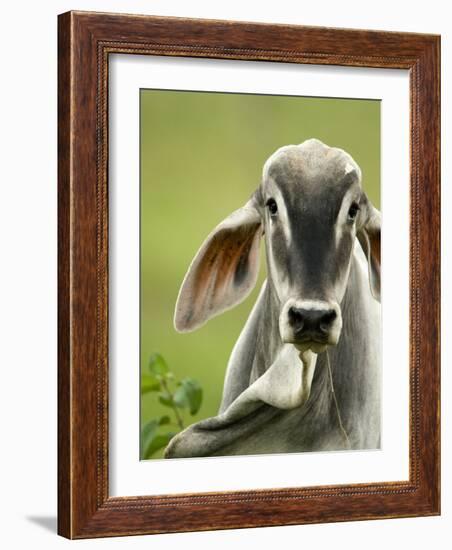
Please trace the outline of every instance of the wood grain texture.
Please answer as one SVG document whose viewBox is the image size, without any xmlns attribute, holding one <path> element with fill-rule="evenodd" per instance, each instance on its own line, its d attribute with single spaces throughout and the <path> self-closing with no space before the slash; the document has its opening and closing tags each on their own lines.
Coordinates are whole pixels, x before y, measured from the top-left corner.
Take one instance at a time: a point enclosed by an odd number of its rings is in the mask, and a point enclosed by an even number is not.
<svg viewBox="0 0 452 550">
<path fill-rule="evenodd" d="M 64 512 L 71 509 L 71 472 L 70 445 L 71 431 L 70 386 L 70 303 L 71 299 L 69 274 L 70 268 L 70 182 L 71 178 L 70 169 L 70 137 L 71 131 L 70 114 L 71 110 L 70 57 L 70 32 L 59 32 L 58 39 L 58 150 L 58 529 L 60 533 L 71 533 L 70 514 Z M 60 17 L 60 30 L 64 25 L 68 28 L 70 17 L 69 13 Z"/>
<path fill-rule="evenodd" d="M 62 536 L 74 538 L 338 521 L 439 514 L 440 503 L 439 420 L 440 237 L 439 232 L 440 195 L 439 186 L 439 37 L 430 35 L 200 20 L 111 14 L 71 12 L 59 16 L 58 173 L 59 199 L 59 247 L 58 388 L 59 408 L 58 447 L 59 459 L 58 482 L 58 531 Z M 408 69 L 410 73 L 411 130 L 410 309 L 410 481 L 341 486 L 132 497 L 108 497 L 108 74 L 108 58 L 111 53 L 181 56 Z"/>
</svg>

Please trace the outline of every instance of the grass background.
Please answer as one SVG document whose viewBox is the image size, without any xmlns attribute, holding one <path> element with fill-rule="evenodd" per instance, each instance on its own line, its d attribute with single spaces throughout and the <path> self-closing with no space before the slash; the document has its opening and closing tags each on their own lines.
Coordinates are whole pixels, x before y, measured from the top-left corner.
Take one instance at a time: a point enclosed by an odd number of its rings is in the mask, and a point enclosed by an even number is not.
<svg viewBox="0 0 452 550">
<path fill-rule="evenodd" d="M 194 333 L 178 334 L 173 327 L 173 313 L 179 287 L 191 260 L 206 236 L 220 221 L 245 203 L 260 182 L 262 167 L 266 159 L 280 146 L 299 143 L 314 136 L 329 145 L 346 149 L 359 164 L 363 173 L 363 186 L 376 207 L 380 206 L 380 101 L 369 100 L 298 97 L 150 90 L 140 90 L 141 122 L 141 369 L 146 370 L 149 357 L 154 351 L 162 354 L 178 378 L 189 376 L 198 380 L 204 389 L 203 404 L 197 416 L 184 418 L 186 425 L 216 414 L 220 403 L 226 365 L 231 351 L 247 318 L 265 275 L 262 267 L 259 283 L 245 302 L 211 321 Z M 165 412 L 153 392 L 141 399 L 141 424 Z"/>
</svg>

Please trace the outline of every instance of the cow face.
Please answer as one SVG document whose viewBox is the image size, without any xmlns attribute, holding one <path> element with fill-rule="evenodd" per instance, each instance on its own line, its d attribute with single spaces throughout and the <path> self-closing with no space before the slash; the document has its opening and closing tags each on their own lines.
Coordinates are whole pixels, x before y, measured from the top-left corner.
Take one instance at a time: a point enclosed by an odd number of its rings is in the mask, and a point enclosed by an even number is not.
<svg viewBox="0 0 452 550">
<path fill-rule="evenodd" d="M 301 351 L 309 349 L 315 352 L 323 351 L 326 346 L 337 344 L 342 326 L 340 305 L 347 285 L 354 244 L 357 237 L 368 257 L 370 284 L 374 296 L 379 300 L 380 214 L 370 203 L 361 187 L 361 171 L 350 155 L 339 149 L 329 147 L 314 138 L 296 146 L 287 146 L 280 149 L 269 158 L 264 167 L 262 183 L 246 205 L 229 216 L 209 235 L 192 262 L 183 282 L 176 305 L 175 328 L 180 331 L 194 330 L 208 320 L 239 303 L 248 295 L 256 282 L 259 266 L 259 241 L 263 234 L 265 238 L 269 284 L 274 294 L 278 310 L 272 313 L 278 316 L 281 341 L 294 344 Z"/>
<path fill-rule="evenodd" d="M 379 246 L 379 214 L 371 205 L 361 187 L 361 171 L 350 155 L 339 149 L 329 147 L 317 140 L 309 140 L 300 145 L 283 147 L 268 159 L 264 167 L 262 184 L 256 196 L 264 228 L 269 279 L 280 304 L 279 319 L 280 335 L 284 342 L 293 344 L 301 350 L 308 348 L 316 352 L 323 351 L 327 345 L 337 344 L 341 332 L 342 322 L 340 305 L 346 289 L 353 250 L 357 236 L 365 240 L 363 232 L 370 219 L 378 226 L 378 239 L 374 243 Z M 372 290 L 377 296 L 379 276 L 376 272 L 372 277 Z"/>
</svg>

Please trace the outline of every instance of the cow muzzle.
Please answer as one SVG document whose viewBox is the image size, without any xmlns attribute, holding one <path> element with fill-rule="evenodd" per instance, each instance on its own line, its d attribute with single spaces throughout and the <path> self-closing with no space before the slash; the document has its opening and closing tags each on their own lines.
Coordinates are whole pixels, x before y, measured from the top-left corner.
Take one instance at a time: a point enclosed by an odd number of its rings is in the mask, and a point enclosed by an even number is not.
<svg viewBox="0 0 452 550">
<path fill-rule="evenodd" d="M 342 326 L 342 320 L 340 307 L 337 303 L 317 300 L 298 300 L 290 299 L 285 304 L 280 315 L 279 326 L 282 340 L 286 343 L 291 343 L 302 352 L 308 349 L 316 353 L 321 353 L 329 346 L 336 345 L 339 339 Z"/>
</svg>

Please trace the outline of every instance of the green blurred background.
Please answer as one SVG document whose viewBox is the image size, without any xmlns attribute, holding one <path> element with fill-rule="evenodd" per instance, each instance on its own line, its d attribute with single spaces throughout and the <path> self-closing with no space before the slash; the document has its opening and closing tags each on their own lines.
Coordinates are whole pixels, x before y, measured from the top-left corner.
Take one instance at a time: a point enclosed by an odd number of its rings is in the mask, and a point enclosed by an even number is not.
<svg viewBox="0 0 452 550">
<path fill-rule="evenodd" d="M 206 236 L 220 221 L 245 203 L 259 183 L 264 162 L 280 146 L 299 143 L 313 137 L 349 152 L 362 169 L 364 187 L 375 206 L 380 206 L 380 100 L 366 100 L 155 90 L 140 90 L 141 122 L 141 369 L 146 371 L 150 355 L 154 352 L 161 353 L 178 379 L 187 376 L 198 379 L 204 390 L 203 404 L 198 414 L 192 417 L 185 413 L 185 425 L 217 414 L 221 398 L 225 370 L 229 356 L 255 300 L 265 273 L 262 267 L 259 283 L 244 303 L 212 320 L 194 333 L 178 334 L 173 327 L 173 313 L 179 287 L 191 260 Z M 141 424 L 166 412 L 154 393 L 148 393 L 141 398 Z M 163 456 L 161 451 L 154 458 Z"/>
</svg>

